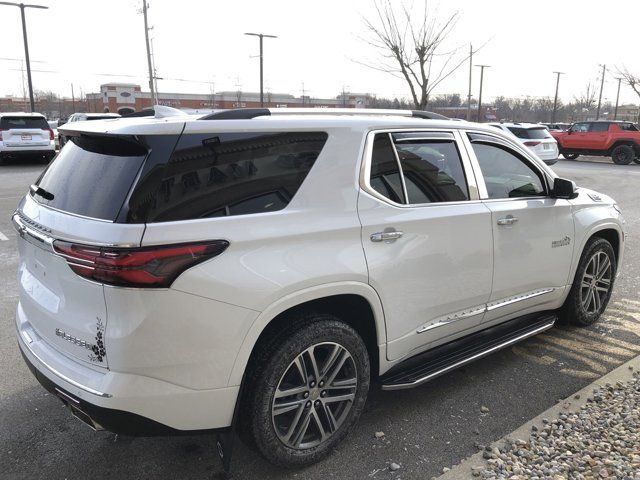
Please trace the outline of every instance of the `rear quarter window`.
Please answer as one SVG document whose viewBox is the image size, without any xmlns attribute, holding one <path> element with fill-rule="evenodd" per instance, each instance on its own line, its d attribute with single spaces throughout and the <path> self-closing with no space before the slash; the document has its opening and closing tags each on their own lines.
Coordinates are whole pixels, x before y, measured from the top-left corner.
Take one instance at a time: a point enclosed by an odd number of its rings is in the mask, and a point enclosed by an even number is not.
<svg viewBox="0 0 640 480">
<path fill-rule="evenodd" d="M 325 132 L 295 132 L 257 133 L 186 134 L 181 137 L 169 160 L 154 180 L 154 186 L 142 181 L 132 192 L 132 199 L 145 198 L 137 207 L 135 201 L 130 207 L 128 221 L 164 222 L 271 212 L 281 210 L 287 206 L 298 190 L 320 154 L 328 137 Z M 149 192 L 143 195 L 139 192 Z"/>
</svg>

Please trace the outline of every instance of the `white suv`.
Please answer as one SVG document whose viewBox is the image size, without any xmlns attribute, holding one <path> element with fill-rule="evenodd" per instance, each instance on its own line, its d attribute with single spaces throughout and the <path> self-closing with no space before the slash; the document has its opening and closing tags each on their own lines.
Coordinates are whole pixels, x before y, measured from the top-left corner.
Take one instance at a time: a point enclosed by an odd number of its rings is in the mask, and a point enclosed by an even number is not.
<svg viewBox="0 0 640 480">
<path fill-rule="evenodd" d="M 504 131 L 514 136 L 537 155 L 542 160 L 548 165 L 552 165 L 556 163 L 558 159 L 559 151 L 557 142 L 550 133 L 546 126 L 539 124 L 517 123 L 490 123 L 489 125 L 493 127 Z"/>
<path fill-rule="evenodd" d="M 40 157 L 48 162 L 55 156 L 55 149 L 54 132 L 43 115 L 38 113 L 10 112 L 12 113 L 0 113 L 0 165 L 7 158 L 22 158 L 27 156 Z"/>
<path fill-rule="evenodd" d="M 280 465 L 305 465 L 326 456 L 357 422 L 373 380 L 386 390 L 414 387 L 473 360 L 552 327 L 557 318 L 580 325 L 590 325 L 600 317 L 610 297 L 624 247 L 623 219 L 614 200 L 559 178 L 512 137 L 480 124 L 432 119 L 422 111 L 248 109 L 217 112 L 205 117 L 136 118 L 62 126 L 70 140 L 19 205 L 13 219 L 20 236 L 19 299 L 16 322 L 20 348 L 38 380 L 92 427 L 130 434 L 237 430 L 269 460 Z"/>
</svg>

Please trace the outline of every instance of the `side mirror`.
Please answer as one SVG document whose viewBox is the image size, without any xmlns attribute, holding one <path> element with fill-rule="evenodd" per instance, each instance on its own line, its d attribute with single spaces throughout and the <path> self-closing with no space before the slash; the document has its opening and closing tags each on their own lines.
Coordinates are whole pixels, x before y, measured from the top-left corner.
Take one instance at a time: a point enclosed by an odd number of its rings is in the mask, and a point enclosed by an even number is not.
<svg viewBox="0 0 640 480">
<path fill-rule="evenodd" d="M 571 135 L 573 133 L 571 128 L 570 128 L 566 131 L 568 135 Z"/>
<path fill-rule="evenodd" d="M 556 198 L 567 199 L 572 199 L 577 197 L 578 195 L 576 184 L 573 181 L 558 177 L 554 179 L 552 197 Z"/>
</svg>

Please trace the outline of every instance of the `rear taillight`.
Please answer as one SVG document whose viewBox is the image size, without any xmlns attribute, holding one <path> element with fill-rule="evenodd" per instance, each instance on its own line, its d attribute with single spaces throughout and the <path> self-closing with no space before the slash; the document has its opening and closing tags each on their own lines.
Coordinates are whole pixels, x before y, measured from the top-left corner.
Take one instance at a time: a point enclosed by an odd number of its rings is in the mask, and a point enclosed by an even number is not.
<svg viewBox="0 0 640 480">
<path fill-rule="evenodd" d="M 65 258 L 71 269 L 77 274 L 85 278 L 110 285 L 119 286 L 149 288 L 168 288 L 178 276 L 186 270 L 197 264 L 219 255 L 228 247 L 229 241 L 219 240 L 189 244 L 169 245 L 153 247 L 129 248 L 95 247 L 56 240 L 53 245 L 56 252 Z"/>
<path fill-rule="evenodd" d="M 50 140 L 54 140 L 55 137 L 54 134 L 53 130 L 50 128 L 48 129 L 42 129 L 44 130 L 48 130 L 49 132 L 49 136 Z"/>
<path fill-rule="evenodd" d="M 542 142 L 536 141 L 527 141 L 523 144 L 529 147 L 533 147 L 540 144 Z"/>
</svg>

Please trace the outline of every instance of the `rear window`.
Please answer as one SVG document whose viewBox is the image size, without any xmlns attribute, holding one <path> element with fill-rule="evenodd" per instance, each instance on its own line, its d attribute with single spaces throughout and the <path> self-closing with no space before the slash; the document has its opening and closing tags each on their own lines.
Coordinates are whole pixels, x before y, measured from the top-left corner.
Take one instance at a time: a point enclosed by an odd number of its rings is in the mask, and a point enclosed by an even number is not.
<svg viewBox="0 0 640 480">
<path fill-rule="evenodd" d="M 517 137 L 521 139 L 540 139 L 551 138 L 551 135 L 548 130 L 544 127 L 529 128 L 515 127 L 508 127 L 509 130 Z"/>
<path fill-rule="evenodd" d="M 114 222 L 143 163 L 147 153 L 145 148 L 129 139 L 121 137 L 82 137 L 72 137 L 39 180 L 38 186 L 54 196 L 48 200 L 37 194 L 32 194 L 39 203 L 70 213 Z"/>
<path fill-rule="evenodd" d="M 182 136 L 168 162 L 157 175 L 149 175 L 136 186 L 132 194 L 127 222 L 162 222 L 272 212 L 285 208 L 299 189 L 321 151 L 328 137 L 325 132 L 295 132 L 261 133 L 187 134 Z"/>
<path fill-rule="evenodd" d="M 49 125 L 44 117 L 19 117 L 21 116 L 11 117 L 3 116 L 0 120 L 0 130 L 21 129 L 48 129 Z"/>
</svg>

